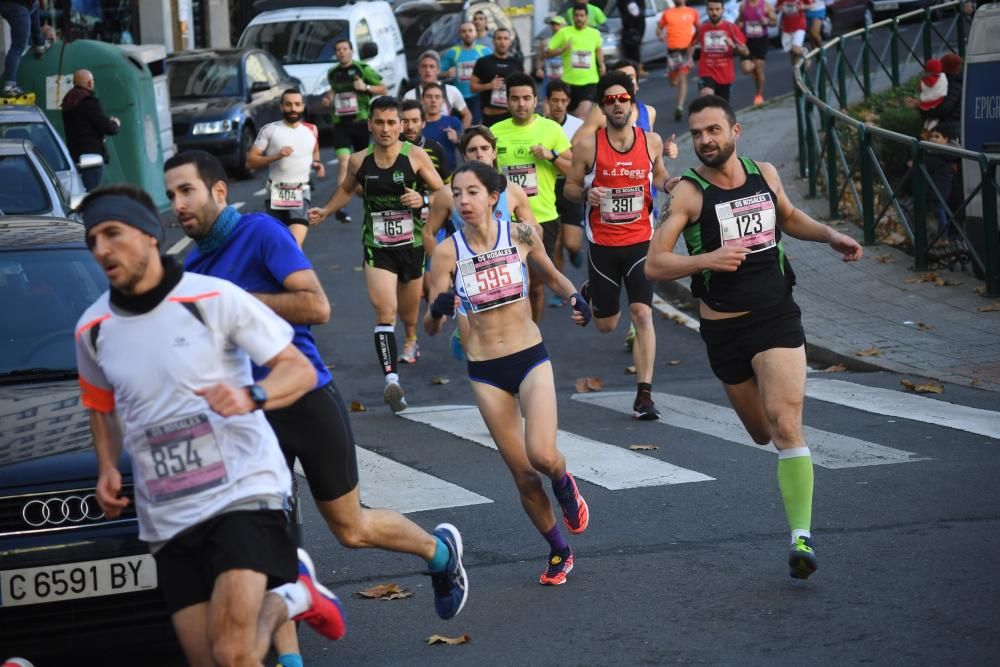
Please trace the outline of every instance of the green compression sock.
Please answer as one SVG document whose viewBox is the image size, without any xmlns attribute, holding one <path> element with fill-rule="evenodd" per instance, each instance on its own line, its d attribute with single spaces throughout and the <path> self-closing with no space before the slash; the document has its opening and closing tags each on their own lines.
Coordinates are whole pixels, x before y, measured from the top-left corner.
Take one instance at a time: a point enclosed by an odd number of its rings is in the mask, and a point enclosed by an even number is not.
<svg viewBox="0 0 1000 667">
<path fill-rule="evenodd" d="M 779 450 L 777 477 L 790 529 L 794 536 L 801 535 L 808 537 L 811 524 L 812 505 L 814 478 L 812 462 L 808 446 L 789 449 Z"/>
</svg>

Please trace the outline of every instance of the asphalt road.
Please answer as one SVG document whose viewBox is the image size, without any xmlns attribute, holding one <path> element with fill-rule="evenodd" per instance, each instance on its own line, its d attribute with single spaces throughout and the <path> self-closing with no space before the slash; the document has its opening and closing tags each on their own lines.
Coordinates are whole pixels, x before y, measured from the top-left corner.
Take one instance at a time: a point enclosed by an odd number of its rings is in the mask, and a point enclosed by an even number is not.
<svg viewBox="0 0 1000 667">
<path fill-rule="evenodd" d="M 624 372 L 631 358 L 621 349 L 625 326 L 609 336 L 571 326 L 567 308 L 547 308 L 541 327 L 555 368 L 561 442 L 591 508 L 591 528 L 571 541 L 577 564 L 565 587 L 542 587 L 536 582 L 548 552 L 519 506 L 513 483 L 496 452 L 481 444 L 463 364 L 450 357 L 447 336 L 421 338 L 422 358 L 400 372 L 412 410 L 395 417 L 381 401 L 382 380 L 372 344 L 373 315 L 363 287 L 359 224 L 342 225 L 332 219 L 311 231 L 305 247 L 334 306 L 330 324 L 315 329 L 319 346 L 345 398 L 367 407 L 351 417 L 362 460 L 362 496 L 369 504 L 399 507 L 426 529 L 446 520 L 463 530 L 471 599 L 459 618 L 443 623 L 434 615 L 430 584 L 417 558 L 373 550 L 349 551 L 338 545 L 309 501 L 305 502 L 305 540 L 323 581 L 344 600 L 350 626 L 346 640 L 330 644 L 305 628 L 300 631 L 306 665 L 627 665 L 681 663 L 742 664 L 990 664 L 1000 656 L 1000 585 L 992 569 L 1000 551 L 1000 419 L 995 394 L 948 384 L 940 396 L 918 399 L 901 391 L 899 375 L 812 372 L 808 387 L 851 389 L 863 410 L 832 400 L 806 399 L 805 419 L 817 464 L 814 528 L 821 568 L 807 583 L 787 577 L 785 520 L 776 482 L 775 454 L 745 443 L 726 425 L 731 417 L 722 389 L 711 374 L 698 332 L 659 317 L 655 387 L 668 423 L 638 423 L 614 408 L 630 403 L 635 380 Z M 683 129 L 668 117 L 673 97 L 654 68 L 640 96 L 661 110 L 657 130 L 666 135 Z M 261 207 L 263 180 L 233 183 L 230 199 L 250 211 Z M 391 581 L 414 593 L 408 600 L 358 600 L 356 591 Z M 791 76 L 785 55 L 772 52 L 768 95 L 789 90 Z M 604 391 L 574 397 L 577 378 L 602 377 Z M 750 103 L 751 80 L 740 76 L 733 92 L 737 108 Z M 427 646 L 431 634 L 471 637 L 463 646 Z M 335 166 L 316 189 L 320 202 L 333 190 Z M 899 405 L 878 414 L 878 399 Z M 579 284 L 584 272 L 569 268 L 568 277 Z M 631 452 L 630 445 L 654 445 L 654 450 Z M 348 209 L 359 220 L 357 200 Z"/>
</svg>

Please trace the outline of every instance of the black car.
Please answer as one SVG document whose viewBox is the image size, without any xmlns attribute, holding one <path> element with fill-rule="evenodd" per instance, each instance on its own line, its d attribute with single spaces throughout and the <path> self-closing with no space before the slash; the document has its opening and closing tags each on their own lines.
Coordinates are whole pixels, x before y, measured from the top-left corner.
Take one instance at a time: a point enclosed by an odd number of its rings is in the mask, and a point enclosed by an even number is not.
<svg viewBox="0 0 1000 667">
<path fill-rule="evenodd" d="M 75 360 L 74 327 L 82 312 L 107 289 L 105 276 L 85 247 L 83 227 L 79 223 L 52 218 L 19 216 L 0 219 L 0 372 L 0 654 L 21 656 L 34 660 L 60 652 L 73 654 L 72 661 L 52 664 L 94 664 L 82 659 L 87 651 L 121 651 L 153 644 L 178 651 L 161 593 L 157 588 L 156 568 L 147 546 L 139 541 L 134 505 L 130 504 L 120 519 L 108 520 L 94 498 L 97 468 L 86 409 L 81 405 Z M 124 459 L 121 464 L 125 494 L 132 495 L 131 463 Z"/>
<path fill-rule="evenodd" d="M 279 101 L 283 90 L 300 88 L 300 81 L 290 76 L 276 59 L 265 51 L 257 49 L 204 49 L 177 53 L 167 58 L 167 65 L 174 139 L 178 150 L 201 149 L 214 153 L 241 178 L 250 178 L 253 172 L 245 167 L 245 158 L 261 126 L 281 119 Z"/>
</svg>

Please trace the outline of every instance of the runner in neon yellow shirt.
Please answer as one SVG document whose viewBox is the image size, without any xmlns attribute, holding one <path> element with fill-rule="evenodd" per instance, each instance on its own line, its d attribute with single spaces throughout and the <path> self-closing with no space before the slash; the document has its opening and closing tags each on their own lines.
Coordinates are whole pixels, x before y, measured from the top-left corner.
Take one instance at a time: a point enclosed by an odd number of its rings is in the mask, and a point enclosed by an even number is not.
<svg viewBox="0 0 1000 667">
<path fill-rule="evenodd" d="M 556 206 L 555 185 L 557 170 L 565 174 L 572 162 L 571 145 L 561 125 L 534 112 L 537 102 L 535 82 L 529 74 L 515 73 L 506 78 L 508 105 L 512 118 L 494 124 L 491 129 L 497 139 L 497 163 L 508 180 L 521 186 L 527 195 L 532 212 L 542 228 L 542 240 L 547 254 L 552 258 L 560 228 Z M 533 319 L 538 322 L 543 308 L 544 288 L 542 279 L 531 279 L 528 285 Z"/>
<path fill-rule="evenodd" d="M 595 99 L 596 83 L 605 72 L 605 66 L 602 49 L 602 36 L 598 30 L 587 25 L 587 9 L 579 4 L 573 11 L 573 25 L 559 31 L 552 37 L 544 54 L 545 58 L 561 56 L 563 60 L 563 74 L 561 79 L 571 86 L 570 111 L 579 117 L 586 117 Z"/>
</svg>

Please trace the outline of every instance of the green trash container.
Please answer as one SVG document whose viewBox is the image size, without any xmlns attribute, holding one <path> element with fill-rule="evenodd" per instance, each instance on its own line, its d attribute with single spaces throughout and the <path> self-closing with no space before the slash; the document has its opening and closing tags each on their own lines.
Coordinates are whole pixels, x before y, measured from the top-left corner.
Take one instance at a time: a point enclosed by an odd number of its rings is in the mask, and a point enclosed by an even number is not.
<svg viewBox="0 0 1000 667">
<path fill-rule="evenodd" d="M 122 123 L 119 133 L 107 138 L 109 161 L 105 168 L 102 184 L 129 183 L 145 189 L 162 212 L 169 209 L 163 178 L 163 154 L 153 77 L 149 67 L 138 58 L 115 45 L 91 40 L 79 40 L 68 43 L 56 42 L 41 59 L 27 57 L 22 60 L 18 75 L 18 86 L 36 92 L 36 103 L 47 115 L 59 132 L 65 137 L 60 106 L 62 99 L 71 88 L 73 72 L 78 69 L 89 69 L 95 77 L 95 94 L 100 100 L 105 114 L 118 117 Z"/>
</svg>

